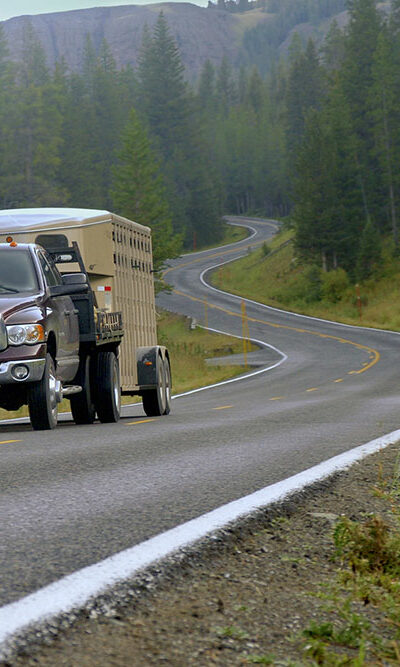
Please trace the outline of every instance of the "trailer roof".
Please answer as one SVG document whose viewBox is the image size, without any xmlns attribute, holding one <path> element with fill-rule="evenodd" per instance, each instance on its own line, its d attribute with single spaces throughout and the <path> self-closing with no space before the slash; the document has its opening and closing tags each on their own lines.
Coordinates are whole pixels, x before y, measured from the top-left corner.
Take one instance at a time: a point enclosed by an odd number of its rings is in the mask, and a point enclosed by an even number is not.
<svg viewBox="0 0 400 667">
<path fill-rule="evenodd" d="M 17 209 L 0 210 L 0 232 L 26 232 L 30 230 L 40 229 L 45 230 L 67 228 L 77 226 L 83 226 L 108 222 L 122 220 L 136 226 L 145 232 L 150 232 L 149 228 L 116 215 L 108 211 L 104 210 L 73 208 L 23 208 Z"/>
</svg>

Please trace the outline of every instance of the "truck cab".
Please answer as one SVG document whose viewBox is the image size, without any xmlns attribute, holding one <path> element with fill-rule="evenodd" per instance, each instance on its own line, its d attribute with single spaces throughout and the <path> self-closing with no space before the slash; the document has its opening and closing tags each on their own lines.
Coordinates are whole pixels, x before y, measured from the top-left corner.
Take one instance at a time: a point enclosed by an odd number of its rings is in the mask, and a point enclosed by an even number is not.
<svg viewBox="0 0 400 667">
<path fill-rule="evenodd" d="M 55 411 L 62 389 L 62 385 L 73 381 L 79 370 L 79 329 L 78 314 L 70 295 L 76 290 L 75 286 L 65 284 L 62 277 L 46 251 L 36 244 L 19 244 L 12 241 L 7 244 L 0 244 L 0 407 L 13 411 L 27 402 L 31 413 L 39 411 L 32 396 L 45 377 L 49 402 Z M 87 290 L 87 286 L 80 284 L 79 291 Z"/>
<path fill-rule="evenodd" d="M 103 423 L 117 422 L 120 416 L 121 396 L 140 396 L 146 416 L 168 415 L 171 407 L 171 373 L 169 353 L 165 346 L 157 344 L 157 334 L 151 236 L 150 228 L 108 211 L 92 209 L 56 208 L 0 209 L 0 407 L 12 411 L 27 403 L 32 427 L 37 430 L 54 428 L 57 423 L 57 407 L 63 396 L 70 400 L 72 417 L 76 424 L 91 424 L 97 419 Z"/>
</svg>

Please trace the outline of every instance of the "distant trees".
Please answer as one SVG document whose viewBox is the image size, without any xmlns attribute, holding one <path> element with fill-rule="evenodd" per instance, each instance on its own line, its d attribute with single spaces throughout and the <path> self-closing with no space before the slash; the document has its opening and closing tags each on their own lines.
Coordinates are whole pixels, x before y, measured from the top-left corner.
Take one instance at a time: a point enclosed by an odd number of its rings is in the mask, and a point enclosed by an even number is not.
<svg viewBox="0 0 400 667">
<path fill-rule="evenodd" d="M 400 168 L 400 0 L 393 0 L 390 13 L 378 12 L 375 0 L 350 0 L 350 22 L 343 31 L 334 22 L 320 51 L 311 40 L 304 46 L 300 39 L 294 40 L 287 60 L 263 68 L 244 65 L 237 71 L 227 59 L 216 65 L 207 60 L 196 83 L 187 83 L 179 51 L 162 12 L 152 30 L 145 28 L 139 66 L 118 70 L 106 41 L 96 49 L 88 37 L 82 73 L 69 73 L 62 61 L 49 72 L 42 49 L 29 23 L 26 23 L 24 59 L 19 66 L 11 64 L 0 26 L 0 199 L 2 207 L 58 205 L 114 209 L 154 228 L 157 267 L 170 255 L 176 253 L 181 242 L 187 247 L 212 243 L 220 238 L 222 213 L 248 213 L 283 217 L 291 213 L 298 256 L 315 268 L 346 270 L 351 278 L 368 275 L 380 257 L 372 251 L 390 234 L 395 248 L 399 247 Z M 305 17 L 309 20 L 342 7 L 342 0 L 323 3 L 311 0 L 267 0 L 266 9 L 276 12 L 276 29 Z"/>
<path fill-rule="evenodd" d="M 302 139 L 297 148 L 297 168 L 294 216 L 297 248 L 301 255 L 308 260 L 317 261 L 325 269 L 343 267 L 354 277 L 367 277 L 380 255 L 379 235 L 391 233 L 394 247 L 398 248 L 398 213 L 400 202 L 400 108 L 398 99 L 400 68 L 400 45 L 396 23 L 397 2 L 393 7 L 393 13 L 386 17 L 377 11 L 375 0 L 353 0 L 349 3 L 350 21 L 348 27 L 340 34 L 335 26 L 334 40 L 331 32 L 328 48 L 324 51 L 326 95 L 319 98 L 319 108 L 309 106 L 306 112 L 306 124 Z M 339 58 L 335 57 L 334 44 L 338 49 Z"/>
<path fill-rule="evenodd" d="M 113 210 L 124 216 L 137 222 L 151 227 L 154 233 L 153 238 L 153 256 L 154 266 L 156 270 L 160 269 L 164 260 L 177 254 L 180 248 L 181 239 L 173 235 L 172 222 L 172 216 L 168 203 L 168 199 L 159 164 L 151 147 L 147 133 L 140 122 L 134 108 L 122 133 L 122 145 L 117 154 L 118 161 L 113 165 L 113 184 L 111 192 L 113 204 Z"/>
</svg>

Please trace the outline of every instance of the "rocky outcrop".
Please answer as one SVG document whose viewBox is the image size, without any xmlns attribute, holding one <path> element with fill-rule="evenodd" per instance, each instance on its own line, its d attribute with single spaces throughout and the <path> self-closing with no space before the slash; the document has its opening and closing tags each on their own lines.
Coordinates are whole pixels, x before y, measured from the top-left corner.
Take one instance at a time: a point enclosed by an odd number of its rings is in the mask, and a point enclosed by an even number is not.
<svg viewBox="0 0 400 667">
<path fill-rule="evenodd" d="M 7 40 L 11 58 L 16 61 L 20 60 L 22 53 L 24 27 L 29 20 L 45 50 L 48 64 L 52 67 L 56 61 L 63 58 L 72 71 L 81 70 L 86 35 L 90 35 L 95 48 L 98 49 L 103 39 L 106 39 L 119 67 L 130 64 L 135 68 L 142 39 L 142 33 L 145 23 L 151 28 L 162 10 L 169 24 L 172 33 L 180 50 L 189 78 L 195 77 L 207 58 L 215 64 L 219 64 L 225 54 L 232 63 L 237 59 L 240 49 L 240 31 L 238 27 L 241 17 L 215 9 L 207 9 L 188 3 L 162 3 L 164 4 L 136 5 L 78 10 L 12 18 L 2 23 Z"/>
</svg>

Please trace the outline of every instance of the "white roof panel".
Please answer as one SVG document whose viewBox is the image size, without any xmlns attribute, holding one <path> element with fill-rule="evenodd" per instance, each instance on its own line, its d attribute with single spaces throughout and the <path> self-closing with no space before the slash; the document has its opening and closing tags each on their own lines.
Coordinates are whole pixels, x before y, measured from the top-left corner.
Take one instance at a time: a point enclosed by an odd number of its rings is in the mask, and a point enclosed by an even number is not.
<svg viewBox="0 0 400 667">
<path fill-rule="evenodd" d="M 83 223 L 90 220 L 102 218 L 111 219 L 112 215 L 109 211 L 103 210 L 68 208 L 29 208 L 25 209 L 16 209 L 0 210 L 0 232 L 22 231 L 49 224 L 54 224 L 58 225 L 63 222 L 68 223 Z"/>
</svg>

